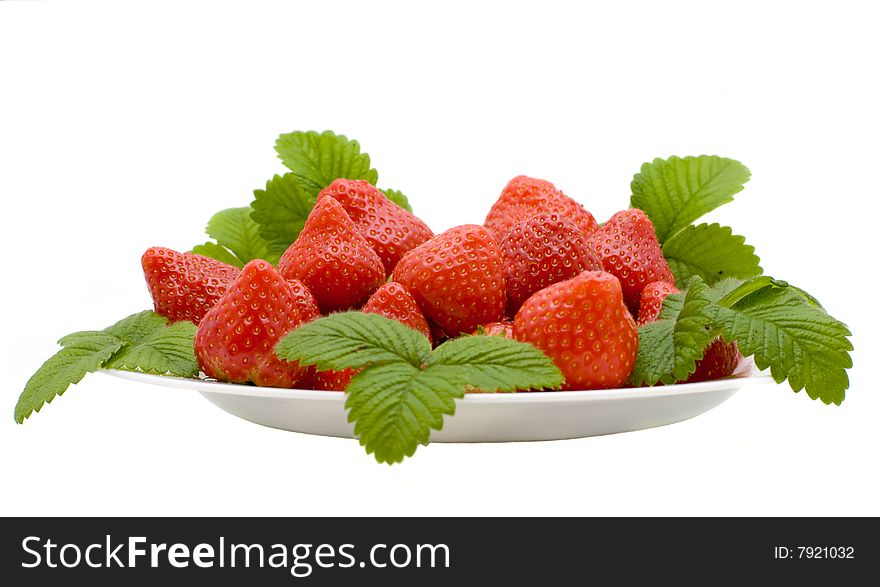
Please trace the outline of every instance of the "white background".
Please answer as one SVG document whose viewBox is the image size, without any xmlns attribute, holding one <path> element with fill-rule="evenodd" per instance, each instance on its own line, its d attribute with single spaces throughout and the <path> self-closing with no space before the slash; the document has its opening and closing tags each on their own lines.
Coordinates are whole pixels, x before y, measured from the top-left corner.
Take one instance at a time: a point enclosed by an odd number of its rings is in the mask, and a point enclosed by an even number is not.
<svg viewBox="0 0 880 587">
<path fill-rule="evenodd" d="M 870 2 L 623 2 L 587 7 L 581 3 L 443 2 L 432 8 L 416 2 L 3 2 L 0 6 L 0 196 L 3 202 L 2 391 L 0 398 L 0 514 L 96 514 L 331 515 L 335 514 L 880 515 L 877 451 L 880 446 L 880 395 L 876 390 L 877 276 L 876 213 L 880 91 L 877 76 L 878 37 Z M 406 191 L 416 211 L 436 230 L 481 219 L 509 177 L 522 173 L 550 179 L 603 220 L 628 204 L 629 181 L 642 162 L 657 157 L 710 153 L 737 158 L 749 166 L 754 177 L 735 202 L 712 214 L 756 244 L 766 272 L 808 289 L 854 331 L 852 385 L 843 407 L 829 407 L 775 384 L 748 388 L 705 416 L 663 428 L 609 437 L 533 444 L 428 446 L 403 466 L 379 466 L 353 441 L 306 436 L 263 428 L 228 416 L 195 394 L 91 375 L 22 426 L 13 423 L 13 406 L 29 375 L 55 350 L 54 340 L 70 331 L 100 328 L 150 305 L 138 258 L 151 244 L 186 249 L 204 239 L 202 228 L 213 211 L 250 202 L 252 190 L 283 169 L 272 148 L 278 132 L 332 129 L 359 140 L 379 170 L 382 184 Z"/>
</svg>

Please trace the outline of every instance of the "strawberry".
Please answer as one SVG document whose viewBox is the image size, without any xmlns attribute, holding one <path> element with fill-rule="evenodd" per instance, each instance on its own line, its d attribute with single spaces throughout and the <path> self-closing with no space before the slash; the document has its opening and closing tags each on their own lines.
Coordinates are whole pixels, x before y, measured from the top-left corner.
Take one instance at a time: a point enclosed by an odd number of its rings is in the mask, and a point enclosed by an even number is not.
<svg viewBox="0 0 880 587">
<path fill-rule="evenodd" d="M 295 303 L 301 319 L 303 323 L 311 322 L 321 316 L 320 311 L 314 298 L 310 291 L 298 280 L 292 279 L 287 281 L 293 295 Z M 316 373 L 317 372 L 314 366 L 308 366 L 304 375 L 298 383 L 298 386 L 303 389 L 314 389 Z"/>
<path fill-rule="evenodd" d="M 500 243 L 506 267 L 507 287 L 507 316 L 514 316 L 524 301 L 534 293 L 552 284 L 569 279 L 586 270 L 598 270 L 602 268 L 600 261 L 588 247 L 580 229 L 565 216 L 555 213 L 544 213 L 513 225 Z"/>
<path fill-rule="evenodd" d="M 306 368 L 302 376 L 297 381 L 295 385 L 295 389 L 308 390 L 314 390 L 321 389 L 317 386 L 316 379 L 318 373 L 313 365 Z"/>
<path fill-rule="evenodd" d="M 509 321 L 505 321 L 503 322 L 495 322 L 479 326 L 473 334 L 476 335 L 497 336 L 501 336 L 512 339 L 513 337 L 513 323 Z"/>
<path fill-rule="evenodd" d="M 566 381 L 564 389 L 571 390 L 613 388 L 622 386 L 628 379 L 634 366 L 638 350 L 638 334 L 636 325 L 623 300 L 620 281 L 611 274 L 601 271 L 586 271 L 573 278 L 550 286 L 536 293 L 523 304 L 514 320 L 514 337 L 518 340 L 531 343 L 550 357 L 564 375 Z"/>
<path fill-rule="evenodd" d="M 364 180 L 337 179 L 319 193 L 318 198 L 333 197 L 341 204 L 357 227 L 360 233 L 369 243 L 382 260 L 386 275 L 390 275 L 397 263 L 404 254 L 434 236 L 432 231 L 425 223 L 410 212 L 392 202 L 378 189 Z"/>
<path fill-rule="evenodd" d="M 326 391 L 344 391 L 358 370 L 352 369 L 345 369 L 341 371 L 335 371 L 331 370 L 315 372 L 311 382 L 311 388 L 315 390 Z"/>
<path fill-rule="evenodd" d="M 393 278 L 409 290 L 425 315 L 452 337 L 473 331 L 478 325 L 502 320 L 506 301 L 505 275 L 500 249 L 487 229 L 478 225 L 461 225 L 438 235 L 407 253 L 400 261 L 395 269 Z"/>
<path fill-rule="evenodd" d="M 287 282 L 295 301 L 301 319 L 303 323 L 311 322 L 321 316 L 317 303 L 314 297 L 305 285 L 300 281 L 296 279 L 289 279 Z"/>
<path fill-rule="evenodd" d="M 381 315 L 390 319 L 396 320 L 409 327 L 420 332 L 431 340 L 430 330 L 426 320 L 412 296 L 401 284 L 394 282 L 389 282 L 378 289 L 362 308 L 362 312 Z M 346 369 L 342 371 L 320 371 L 316 373 L 313 384 L 315 389 L 343 391 L 357 371 L 353 369 Z"/>
<path fill-rule="evenodd" d="M 674 277 L 664 257 L 652 223 L 640 209 L 630 209 L 616 213 L 590 238 L 588 244 L 601 261 L 604 270 L 616 276 L 621 282 L 625 301 L 633 315 L 637 313 L 642 290 L 650 283 L 664 281 L 674 285 Z"/>
<path fill-rule="evenodd" d="M 325 196 L 316 203 L 296 241 L 292 243 L 280 259 L 279 270 L 286 279 L 299 279 L 314 296 L 321 311 L 325 313 L 361 306 L 372 293 L 385 282 L 385 272 L 380 258 L 361 234 L 342 206 L 333 197 Z"/>
<path fill-rule="evenodd" d="M 705 351 L 702 359 L 698 361 L 694 372 L 684 381 L 690 383 L 718 379 L 728 377 L 734 373 L 742 356 L 735 341 L 730 343 L 725 342 L 722 338 L 718 337 L 712 341 Z"/>
<path fill-rule="evenodd" d="M 424 316 L 412 295 L 404 286 L 399 283 L 392 281 L 380 287 L 367 302 L 361 310 L 365 313 L 377 314 L 397 321 L 425 335 L 431 341 L 430 329 Z"/>
<path fill-rule="evenodd" d="M 206 313 L 222 296 L 239 274 L 239 269 L 225 263 L 193 253 L 181 253 L 167 248 L 151 247 L 143 255 L 141 261 L 148 288 L 154 301 L 155 312 L 173 321 L 190 321 L 197 325 Z"/>
<path fill-rule="evenodd" d="M 703 358 L 696 362 L 696 370 L 683 382 L 696 382 L 717 379 L 730 376 L 736 369 L 742 356 L 739 351 L 736 342 L 726 343 L 720 337 L 713 340 L 704 352 Z M 662 303 L 666 296 L 679 291 L 674 285 L 666 282 L 655 282 L 646 286 L 642 294 L 638 318 L 638 326 L 653 322 L 657 319 L 662 309 Z"/>
<path fill-rule="evenodd" d="M 639 326 L 655 321 L 661 312 L 663 302 L 666 296 L 671 293 L 678 293 L 679 290 L 673 285 L 665 281 L 657 281 L 647 285 L 642 292 L 638 314 L 637 324 Z"/>
<path fill-rule="evenodd" d="M 578 203 L 559 190 L 550 182 L 521 175 L 514 178 L 508 183 L 488 213 L 484 225 L 499 242 L 505 237 L 508 231 L 513 225 L 528 219 L 536 214 L 547 213 L 555 213 L 567 216 L 581 231 L 586 239 L 599 227 L 591 213 Z"/>
<path fill-rule="evenodd" d="M 282 337 L 302 324 L 296 297 L 291 287 L 270 263 L 262 260 L 255 260 L 248 263 L 215 306 L 205 315 L 196 332 L 194 347 L 199 366 L 205 374 L 219 380 L 239 383 L 252 382 L 258 386 L 293 387 L 302 377 L 306 370 L 297 363 L 279 359 L 273 349 Z"/>
</svg>

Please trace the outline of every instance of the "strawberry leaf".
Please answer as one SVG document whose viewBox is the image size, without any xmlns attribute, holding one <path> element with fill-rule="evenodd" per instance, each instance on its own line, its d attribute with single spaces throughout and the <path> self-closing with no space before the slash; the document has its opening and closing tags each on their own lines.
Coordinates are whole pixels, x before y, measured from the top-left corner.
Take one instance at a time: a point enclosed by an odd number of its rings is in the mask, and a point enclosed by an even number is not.
<svg viewBox="0 0 880 587">
<path fill-rule="evenodd" d="M 686 283 L 694 276 L 700 276 L 709 286 L 726 277 L 748 278 L 761 274 L 760 259 L 754 253 L 754 247 L 745 244 L 745 238 L 732 234 L 732 229 L 714 223 L 687 226 L 668 239 L 663 246 L 663 253 L 678 283 Z"/>
<path fill-rule="evenodd" d="M 275 149 L 279 157 L 294 175 L 298 176 L 314 195 L 338 178 L 367 180 L 371 184 L 376 185 L 378 177 L 376 170 L 371 168 L 369 154 L 361 153 L 359 143 L 344 136 L 327 131 L 320 133 L 313 131 L 304 132 L 299 131 L 280 135 L 276 142 Z"/>
<path fill-rule="evenodd" d="M 713 302 L 716 302 L 742 285 L 746 281 L 744 280 L 730 277 L 718 281 L 709 289 L 708 294 Z"/>
<path fill-rule="evenodd" d="M 208 241 L 202 244 L 196 245 L 191 249 L 191 252 L 220 261 L 239 268 L 242 268 L 244 265 L 241 260 L 237 257 L 227 248 L 213 241 Z"/>
<path fill-rule="evenodd" d="M 686 379 L 696 368 L 696 361 L 702 357 L 706 348 L 716 335 L 713 323 L 712 303 L 705 284 L 699 277 L 694 277 L 685 292 L 667 295 L 663 303 L 663 307 L 657 321 L 639 327 L 639 348 L 636 363 L 630 380 L 636 386 L 653 385 L 659 382 L 669 384 Z"/>
<path fill-rule="evenodd" d="M 383 189 L 381 190 L 387 198 L 400 207 L 408 211 L 412 212 L 412 208 L 406 195 L 402 192 L 398 190 L 388 189 Z"/>
<path fill-rule="evenodd" d="M 251 205 L 253 211 L 251 217 L 259 226 L 259 234 L 266 242 L 270 252 L 280 257 L 297 237 L 304 226 L 305 222 L 315 203 L 317 192 L 304 184 L 301 178 L 291 172 L 282 176 L 276 175 L 267 182 L 265 190 L 254 190 L 255 199 Z"/>
<path fill-rule="evenodd" d="M 768 276 L 760 276 L 747 281 L 730 278 L 722 281 L 697 296 L 709 302 L 699 310 L 700 321 L 693 324 L 706 324 L 710 332 L 719 333 L 727 342 L 736 341 L 743 356 L 754 356 L 755 364 L 761 369 L 769 369 L 777 384 L 787 380 L 795 392 L 805 389 L 811 399 L 820 399 L 827 404 L 841 404 L 849 384 L 847 370 L 852 366 L 850 332 L 846 325 L 827 314 L 811 295 L 787 283 Z M 675 363 L 677 350 L 672 329 L 669 324 L 652 323 L 641 327 L 639 355 L 633 377 L 635 383 L 650 383 L 656 380 L 669 381 L 661 375 L 669 365 Z M 660 319 L 676 318 L 675 329 L 682 320 L 674 315 L 685 293 L 667 296 Z M 690 296 L 694 286 L 693 281 L 686 295 Z M 693 347 L 697 347 L 702 342 L 695 338 Z"/>
<path fill-rule="evenodd" d="M 804 388 L 811 399 L 820 399 L 827 404 L 839 404 L 844 400 L 849 381 L 846 370 L 853 365 L 849 352 L 854 349 L 848 338 L 852 334 L 846 325 L 835 319 L 814 303 L 812 296 L 783 282 L 772 280 L 756 280 L 757 284 L 748 282 L 724 296 L 713 308 L 713 319 L 726 340 L 736 340 L 741 351 L 746 356 L 753 355 L 757 366 L 762 369 L 770 368 L 771 374 L 778 384 L 787 379 L 794 392 Z"/>
<path fill-rule="evenodd" d="M 150 336 L 158 330 L 167 326 L 168 322 L 166 318 L 148 310 L 131 315 L 117 322 L 103 331 L 111 334 L 122 340 L 125 344 L 137 344 L 142 340 Z M 62 344 L 65 339 L 62 339 Z"/>
<path fill-rule="evenodd" d="M 299 131 L 280 135 L 276 142 L 275 148 L 278 155 L 291 172 L 281 176 L 276 175 L 267 184 L 265 190 L 255 190 L 251 218 L 259 227 L 259 235 L 267 244 L 270 256 L 280 257 L 299 234 L 315 202 L 319 192 L 337 179 L 365 180 L 375 186 L 379 175 L 371 166 L 369 155 L 361 152 L 359 143 L 332 132 Z M 408 200 L 402 192 L 388 189 L 383 191 L 390 200 L 402 208 L 411 211 Z"/>
<path fill-rule="evenodd" d="M 631 185 L 631 206 L 643 210 L 654 224 L 658 239 L 662 243 L 703 215 L 723 204 L 732 201 L 734 195 L 743 189 L 750 176 L 750 172 L 743 164 L 731 159 L 704 155 L 696 157 L 656 159 L 652 162 L 643 164 L 639 173 L 635 175 Z"/>
<path fill-rule="evenodd" d="M 538 349 L 530 344 L 520 342 L 499 336 L 483 336 L 479 335 L 462 337 L 444 342 L 433 352 L 428 366 L 435 367 L 452 366 L 465 368 L 468 372 L 467 383 L 480 391 L 512 391 L 533 389 L 558 388 L 564 383 L 564 377 L 557 367 Z"/>
<path fill-rule="evenodd" d="M 68 335 L 59 341 L 64 347 L 45 362 L 28 381 L 16 404 L 14 415 L 16 422 L 21 423 L 34 412 L 39 412 L 43 405 L 51 402 L 57 396 L 62 395 L 71 384 L 77 383 L 88 373 L 100 369 L 109 358 L 124 345 L 123 341 L 109 333 L 97 331 L 84 331 Z"/>
<path fill-rule="evenodd" d="M 373 454 L 378 462 L 391 464 L 413 455 L 419 444 L 426 445 L 429 441 L 431 429 L 442 429 L 444 415 L 453 415 L 455 410 L 454 399 L 464 397 L 467 372 L 460 368 L 456 370 L 427 368 L 423 370 L 406 363 L 394 363 L 369 367 L 354 377 L 346 389 L 348 396 L 345 406 L 349 409 L 348 420 L 355 423 L 354 431 L 368 454 Z"/>
<path fill-rule="evenodd" d="M 766 288 L 773 286 L 775 280 L 769 276 L 761 276 L 750 280 L 745 281 L 737 280 L 726 280 L 718 284 L 709 292 L 714 302 L 729 308 L 741 300 Z"/>
<path fill-rule="evenodd" d="M 395 321 L 376 314 L 367 314 L 360 312 L 345 312 L 323 317 L 301 326 L 283 338 L 276 346 L 275 352 L 282 359 L 298 361 L 305 365 L 316 365 L 319 370 L 342 370 L 348 368 L 360 368 L 369 365 L 388 363 L 407 363 L 418 369 L 427 359 L 431 351 L 430 343 L 424 335 Z"/>
<path fill-rule="evenodd" d="M 725 306 L 730 307 L 742 299 L 768 287 L 783 287 L 788 288 L 802 297 L 806 303 L 824 311 L 822 304 L 812 295 L 800 288 L 768 276 L 763 276 L 747 281 L 735 279 L 727 279 L 713 286 L 710 291 L 713 301 L 718 302 Z"/>
<path fill-rule="evenodd" d="M 431 429 L 441 430 L 444 415 L 453 415 L 455 408 L 454 399 L 463 397 L 467 388 L 504 391 L 558 387 L 562 382 L 562 375 L 549 358 L 531 345 L 499 337 L 474 336 L 448 341 L 433 351 L 424 335 L 397 322 L 379 315 L 349 312 L 333 314 L 304 325 L 287 335 L 275 348 L 280 358 L 316 366 L 320 370 L 361 369 L 346 388 L 348 416 L 361 443 L 379 462 L 396 463 L 413 454 L 418 446 L 429 442 Z"/>
<path fill-rule="evenodd" d="M 199 369 L 193 350 L 196 326 L 189 321 L 182 321 L 167 326 L 163 325 L 139 338 L 136 342 L 129 342 L 104 364 L 104 368 L 134 371 L 163 375 L 169 374 L 182 377 L 194 377 L 198 375 Z"/>
<path fill-rule="evenodd" d="M 70 385 L 77 383 L 89 372 L 93 372 L 103 367 L 157 374 L 189 377 L 199 374 L 193 348 L 193 343 L 196 327 L 190 322 L 180 322 L 169 325 L 167 319 L 151 311 L 144 311 L 130 316 L 101 331 L 82 331 L 65 336 L 58 342 L 63 348 L 44 363 L 28 381 L 15 408 L 15 420 L 20 424 L 34 412 L 38 412 L 44 404 L 63 394 Z"/>
<path fill-rule="evenodd" d="M 250 217 L 253 211 L 251 207 L 242 207 L 223 210 L 215 214 L 209 221 L 206 228 L 206 233 L 215 240 L 217 244 L 209 242 L 204 245 L 199 245 L 193 248 L 193 252 L 207 256 L 230 264 L 240 268 L 250 261 L 256 259 L 268 260 L 273 263 L 277 262 L 277 254 L 274 259 L 269 250 L 268 244 L 260 234 L 260 226 Z"/>
</svg>

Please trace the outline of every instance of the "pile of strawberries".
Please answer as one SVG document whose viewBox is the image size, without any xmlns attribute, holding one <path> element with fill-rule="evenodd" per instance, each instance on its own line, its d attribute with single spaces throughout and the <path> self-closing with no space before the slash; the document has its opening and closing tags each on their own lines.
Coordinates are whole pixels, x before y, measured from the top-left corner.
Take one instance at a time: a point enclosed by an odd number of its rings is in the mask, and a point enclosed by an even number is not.
<svg viewBox="0 0 880 587">
<path fill-rule="evenodd" d="M 476 333 L 505 336 L 532 344 L 548 355 L 565 375 L 567 390 L 614 388 L 626 384 L 635 363 L 639 344 L 637 325 L 657 320 L 664 296 L 676 291 L 673 274 L 664 258 L 651 221 L 638 209 L 621 210 L 600 227 L 589 211 L 546 181 L 520 176 L 509 182 L 487 215 L 484 225 L 461 225 L 435 236 L 422 220 L 388 200 L 382 192 L 366 181 L 338 179 L 321 192 L 300 234 L 283 255 L 277 267 L 263 260 L 250 261 L 242 270 L 205 256 L 150 247 L 141 260 L 156 312 L 173 320 L 188 320 L 198 325 L 194 350 L 202 372 L 217 380 L 266 386 L 343 390 L 354 372 L 320 372 L 277 358 L 273 349 L 281 338 L 301 325 L 328 313 L 356 309 L 394 319 L 416 330 L 436 344 L 450 337 Z M 727 376 L 734 370 L 740 357 L 735 345 L 715 340 L 689 381 Z"/>
</svg>

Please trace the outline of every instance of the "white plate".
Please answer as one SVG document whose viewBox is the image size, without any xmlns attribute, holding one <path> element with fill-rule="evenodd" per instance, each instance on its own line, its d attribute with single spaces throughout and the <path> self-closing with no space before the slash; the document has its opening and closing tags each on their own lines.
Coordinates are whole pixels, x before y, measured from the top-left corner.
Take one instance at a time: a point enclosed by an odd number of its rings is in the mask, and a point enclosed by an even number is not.
<svg viewBox="0 0 880 587">
<path fill-rule="evenodd" d="M 713 381 L 646 388 L 632 388 L 596 391 L 472 394 L 457 402 L 455 415 L 444 419 L 443 431 L 433 431 L 431 437 L 433 442 L 501 442 L 569 439 L 646 429 L 686 420 L 714 408 L 729 398 L 745 384 L 768 381 L 769 375 L 756 370 L 751 359 L 742 361 L 732 378 Z M 353 438 L 353 426 L 347 422 L 343 392 L 269 388 L 145 374 L 125 371 L 105 370 L 106 374 L 151 384 L 197 391 L 223 410 L 246 420 L 269 427 L 310 434 Z"/>
</svg>

